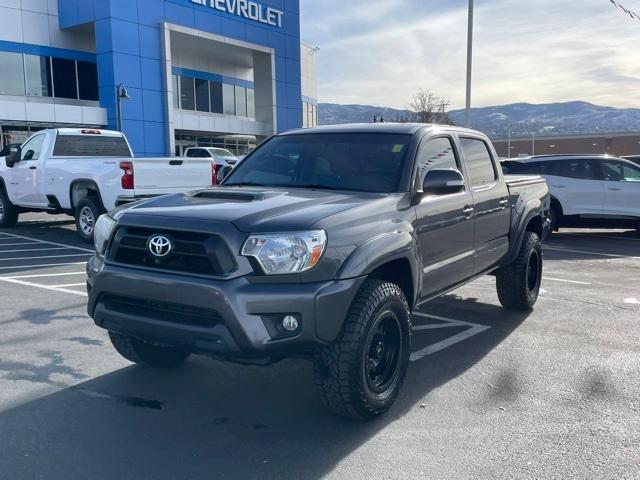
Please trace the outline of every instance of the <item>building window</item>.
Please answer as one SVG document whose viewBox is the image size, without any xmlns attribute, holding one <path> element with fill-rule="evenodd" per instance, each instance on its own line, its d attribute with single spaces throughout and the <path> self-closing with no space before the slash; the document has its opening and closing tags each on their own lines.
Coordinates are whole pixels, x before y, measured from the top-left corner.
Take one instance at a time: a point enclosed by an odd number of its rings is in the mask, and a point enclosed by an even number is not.
<svg viewBox="0 0 640 480">
<path fill-rule="evenodd" d="M 192 78 L 182 76 L 180 80 L 180 93 L 181 108 L 184 110 L 195 110 L 195 94 L 194 79 Z"/>
<path fill-rule="evenodd" d="M 196 106 L 196 110 L 202 112 L 210 112 L 209 89 L 209 81 L 196 78 L 195 81 Z"/>
<path fill-rule="evenodd" d="M 78 97 L 77 81 L 76 76 L 76 64 L 74 60 L 53 57 L 52 60 L 53 80 L 54 92 L 55 96 L 60 98 L 77 99 Z"/>
<path fill-rule="evenodd" d="M 9 95 L 25 95 L 25 90 L 24 73 L 23 58 L 22 54 L 7 52 L 0 52 L 0 94 Z"/>
<path fill-rule="evenodd" d="M 48 97 L 52 96 L 51 79 L 51 73 L 49 57 L 44 57 L 24 54 L 24 64 L 26 79 L 26 94 L 30 96 Z"/>
<path fill-rule="evenodd" d="M 253 89 L 248 88 L 247 91 L 247 116 L 250 118 L 255 118 L 255 90 Z"/>
<path fill-rule="evenodd" d="M 83 100 L 98 101 L 99 97 L 98 90 L 98 84 L 97 65 L 94 63 L 82 61 L 77 61 L 78 84 L 79 92 L 79 98 Z"/>
<path fill-rule="evenodd" d="M 223 87 L 221 83 L 209 81 L 210 94 L 211 112 L 216 113 L 223 114 Z"/>
<path fill-rule="evenodd" d="M 223 113 L 229 115 L 235 115 L 236 111 L 235 92 L 235 88 L 233 85 L 223 84 Z"/>
<path fill-rule="evenodd" d="M 180 107 L 180 103 L 179 98 L 180 100 L 179 89 L 179 78 L 177 75 L 173 75 L 172 78 L 172 86 L 173 104 L 175 109 L 179 109 Z"/>
<path fill-rule="evenodd" d="M 246 88 L 238 86 L 235 86 L 235 97 L 236 115 L 238 116 L 247 117 L 247 105 Z"/>
</svg>

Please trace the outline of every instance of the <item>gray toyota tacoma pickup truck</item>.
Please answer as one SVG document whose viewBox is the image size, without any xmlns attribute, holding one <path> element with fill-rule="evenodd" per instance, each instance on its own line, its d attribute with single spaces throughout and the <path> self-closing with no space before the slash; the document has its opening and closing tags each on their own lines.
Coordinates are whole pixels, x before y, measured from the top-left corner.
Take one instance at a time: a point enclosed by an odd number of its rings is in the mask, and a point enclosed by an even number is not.
<svg viewBox="0 0 640 480">
<path fill-rule="evenodd" d="M 534 176 L 504 177 L 489 139 L 479 132 L 455 127 L 417 124 L 377 124 L 336 126 L 294 131 L 272 137 L 244 159 L 219 187 L 186 194 L 175 194 L 121 207 L 100 218 L 95 228 L 96 255 L 87 264 L 89 300 L 87 310 L 97 325 L 107 330 L 115 349 L 128 360 L 151 367 L 170 367 L 182 363 L 189 354 L 202 354 L 220 359 L 253 364 L 269 364 L 286 357 L 306 357 L 313 360 L 316 386 L 325 405 L 338 414 L 366 420 L 386 412 L 397 397 L 407 370 L 411 348 L 411 310 L 486 273 L 495 275 L 499 300 L 507 309 L 530 310 L 538 298 L 542 272 L 541 238 L 548 227 L 549 197 L 545 180 Z"/>
</svg>

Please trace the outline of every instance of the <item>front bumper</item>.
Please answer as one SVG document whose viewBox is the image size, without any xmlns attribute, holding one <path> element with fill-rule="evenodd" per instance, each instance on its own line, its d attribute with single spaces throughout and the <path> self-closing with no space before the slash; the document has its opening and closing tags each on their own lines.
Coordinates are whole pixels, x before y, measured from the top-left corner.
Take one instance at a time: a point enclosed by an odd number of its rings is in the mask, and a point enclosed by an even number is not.
<svg viewBox="0 0 640 480">
<path fill-rule="evenodd" d="M 89 298 L 87 311 L 99 327 L 156 343 L 180 347 L 194 353 L 203 353 L 232 358 L 268 358 L 289 356 L 309 351 L 315 346 L 333 341 L 339 333 L 352 301 L 365 278 L 315 283 L 286 284 L 278 283 L 253 283 L 246 277 L 224 280 L 215 280 L 111 266 L 94 257 L 87 264 Z M 293 334 L 276 329 L 284 315 L 295 315 L 301 326 Z M 128 299 L 121 303 L 112 299 Z M 194 323 L 192 318 L 198 318 L 200 322 Z"/>
</svg>

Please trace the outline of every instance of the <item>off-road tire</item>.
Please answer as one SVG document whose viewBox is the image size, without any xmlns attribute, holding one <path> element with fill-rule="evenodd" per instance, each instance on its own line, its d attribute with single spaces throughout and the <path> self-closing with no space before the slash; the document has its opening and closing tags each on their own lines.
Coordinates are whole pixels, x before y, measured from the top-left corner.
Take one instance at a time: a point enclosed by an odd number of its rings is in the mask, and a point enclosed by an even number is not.
<svg viewBox="0 0 640 480">
<path fill-rule="evenodd" d="M 538 298 L 542 278 L 543 262 L 542 248 L 539 236 L 535 232 L 526 231 L 518 255 L 514 262 L 502 268 L 496 272 L 496 283 L 497 291 L 500 302 L 505 308 L 518 311 L 527 311 L 532 309 Z"/>
<path fill-rule="evenodd" d="M 93 242 L 93 232 L 97 221 L 100 215 L 106 213 L 100 202 L 96 199 L 92 197 L 87 197 L 80 200 L 77 205 L 75 211 L 75 218 L 76 230 L 84 242 L 89 243 Z M 91 222 L 90 226 L 88 222 Z"/>
<path fill-rule="evenodd" d="M 0 228 L 9 228 L 13 227 L 17 224 L 19 216 L 18 209 L 13 205 L 9 199 L 4 187 L 0 184 Z"/>
<path fill-rule="evenodd" d="M 159 368 L 168 368 L 177 366 L 183 363 L 185 359 L 189 356 L 189 353 L 172 347 L 158 346 L 121 334 L 114 332 L 109 332 L 109 336 L 112 344 L 121 356 L 134 363 L 148 367 Z"/>
<path fill-rule="evenodd" d="M 320 397 L 326 407 L 336 414 L 358 420 L 367 420 L 382 415 L 392 406 L 402 386 L 410 358 L 411 336 L 410 310 L 404 294 L 397 285 L 379 280 L 370 279 L 366 281 L 360 289 L 350 308 L 341 332 L 335 341 L 317 351 L 314 360 L 314 369 L 315 383 Z M 389 375 L 388 385 L 384 384 L 377 391 L 371 386 L 367 371 L 369 365 L 371 349 L 379 331 L 378 326 L 383 322 L 388 322 L 392 330 L 397 323 L 397 342 L 389 342 L 397 344 L 397 362 L 386 362 L 394 365 L 394 373 Z"/>
</svg>

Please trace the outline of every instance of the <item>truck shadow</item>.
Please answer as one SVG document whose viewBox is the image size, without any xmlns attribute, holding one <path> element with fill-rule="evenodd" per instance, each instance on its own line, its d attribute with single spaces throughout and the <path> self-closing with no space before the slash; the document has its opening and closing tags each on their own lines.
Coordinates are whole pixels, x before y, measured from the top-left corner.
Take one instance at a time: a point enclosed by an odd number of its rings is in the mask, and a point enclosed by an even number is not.
<svg viewBox="0 0 640 480">
<path fill-rule="evenodd" d="M 0 426 L 5 442 L 0 448 L 0 470 L 12 478 L 21 477 L 122 479 L 227 478 L 321 479 L 334 469 L 339 462 L 395 421 L 407 415 L 422 415 L 426 424 L 430 413 L 420 402 L 429 402 L 430 392 L 456 378 L 475 365 L 513 332 L 527 316 L 509 313 L 494 305 L 451 295 L 429 304 L 428 312 L 491 327 L 482 333 L 411 364 L 404 389 L 394 408 L 384 417 L 369 423 L 361 423 L 335 417 L 324 410 L 315 396 L 311 367 L 307 362 L 290 360 L 268 368 L 237 366 L 194 357 L 177 370 L 157 371 L 131 366 L 0 412 Z M 510 376 L 503 381 L 507 387 L 513 380 Z"/>
</svg>

